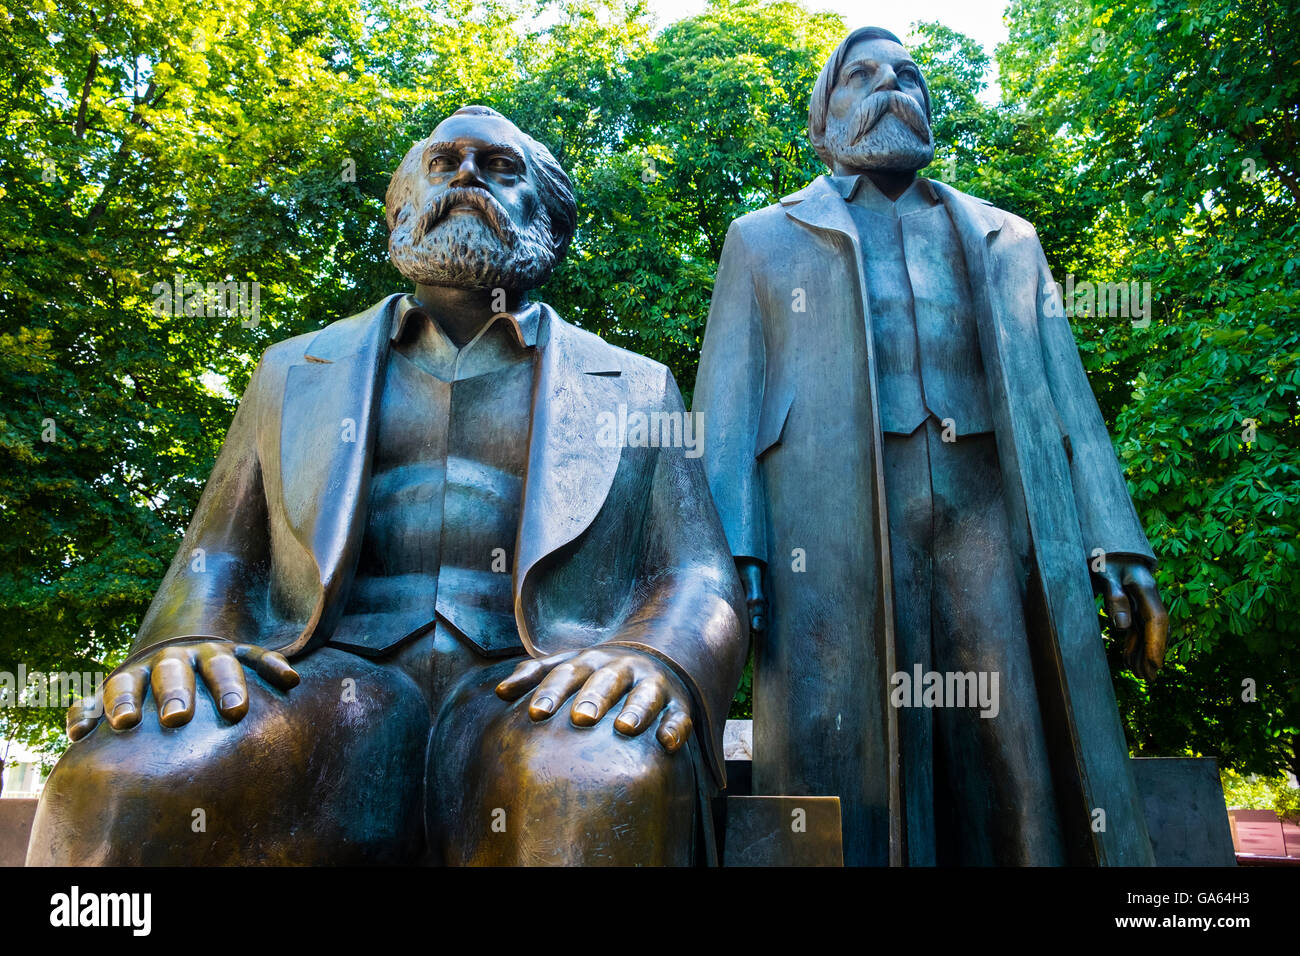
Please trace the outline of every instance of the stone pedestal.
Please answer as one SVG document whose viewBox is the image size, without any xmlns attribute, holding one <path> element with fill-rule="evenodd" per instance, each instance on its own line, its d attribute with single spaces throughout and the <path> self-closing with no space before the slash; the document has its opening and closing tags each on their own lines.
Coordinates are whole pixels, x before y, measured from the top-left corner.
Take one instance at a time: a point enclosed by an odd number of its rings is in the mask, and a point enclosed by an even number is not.
<svg viewBox="0 0 1300 956">
<path fill-rule="evenodd" d="M 717 830 L 722 842 L 720 857 L 723 866 L 735 867 L 756 866 L 843 866 L 840 803 L 838 797 L 754 796 L 730 796 L 722 800 L 718 809 Z"/>
<path fill-rule="evenodd" d="M 752 752 L 752 721 L 729 721 L 723 738 L 729 786 L 718 807 L 717 832 L 727 843 L 721 855 L 724 866 L 783 865 L 842 865 L 838 797 L 751 796 L 750 771 Z M 1142 799 L 1157 866 L 1233 866 L 1237 862 L 1216 762 L 1209 758 L 1134 758 L 1131 764 Z M 791 813 L 800 806 L 808 810 L 806 840 L 790 831 Z M 820 802 L 834 800 L 834 812 Z"/>
<path fill-rule="evenodd" d="M 0 867 L 20 867 L 24 865 L 32 823 L 38 801 L 34 798 L 17 798 L 13 799 L 0 799 Z"/>
<path fill-rule="evenodd" d="M 1229 821 L 1216 762 L 1210 758 L 1133 758 L 1132 765 L 1137 785 L 1142 797 L 1157 866 L 1232 866 L 1236 863 Z"/>
</svg>

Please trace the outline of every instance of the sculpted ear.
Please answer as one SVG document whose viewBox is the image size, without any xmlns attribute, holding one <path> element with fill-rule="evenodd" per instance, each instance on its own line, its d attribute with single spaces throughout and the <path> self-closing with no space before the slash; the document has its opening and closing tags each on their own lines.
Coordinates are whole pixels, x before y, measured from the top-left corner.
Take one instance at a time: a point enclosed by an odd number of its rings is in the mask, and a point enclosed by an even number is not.
<svg viewBox="0 0 1300 956">
<path fill-rule="evenodd" d="M 425 139 L 413 145 L 403 159 L 391 178 L 385 197 L 386 222 L 390 232 L 398 225 L 405 221 L 411 215 L 414 178 L 418 174 L 422 156 L 429 140 Z"/>
<path fill-rule="evenodd" d="M 562 259 L 576 229 L 576 201 L 571 181 L 554 156 L 545 145 L 529 136 L 521 133 L 528 148 L 534 181 L 544 212 L 548 219 L 557 263 Z"/>
</svg>

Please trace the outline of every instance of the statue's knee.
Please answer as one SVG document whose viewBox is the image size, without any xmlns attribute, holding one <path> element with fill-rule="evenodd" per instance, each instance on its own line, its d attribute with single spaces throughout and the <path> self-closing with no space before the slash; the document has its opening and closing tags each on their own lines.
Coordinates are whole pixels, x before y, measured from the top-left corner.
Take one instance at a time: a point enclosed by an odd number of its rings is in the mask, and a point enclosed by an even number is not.
<svg viewBox="0 0 1300 956">
<path fill-rule="evenodd" d="M 250 712 L 237 724 L 229 724 L 217 714 L 207 690 L 199 684 L 194 716 L 188 724 L 174 728 L 161 727 L 151 694 L 146 700 L 140 724 L 119 732 L 102 720 L 86 737 L 72 744 L 56 764 L 43 791 L 29 843 L 28 864 L 144 864 L 167 859 L 175 841 L 194 842 L 184 834 L 201 835 L 225 816 L 223 803 L 243 796 L 237 792 L 256 779 L 258 768 L 242 774 L 238 768 L 251 759 L 249 743 L 267 736 L 268 727 L 285 722 L 273 712 L 282 704 L 249 679 Z"/>
<path fill-rule="evenodd" d="M 130 786 L 126 773 L 114 774 L 114 760 L 121 748 L 105 746 L 101 739 L 112 730 L 103 725 L 81 741 L 72 745 L 57 762 L 44 786 L 33 822 L 28 847 L 27 866 L 80 864 L 107 865 L 112 863 L 111 836 L 116 817 L 112 809 L 113 797 L 120 786 Z"/>
<path fill-rule="evenodd" d="M 663 802 L 681 792 L 693 792 L 694 776 L 688 753 L 669 754 L 650 731 L 632 738 L 616 732 L 609 716 L 593 727 L 579 728 L 571 723 L 566 709 L 545 721 L 535 722 L 528 717 L 526 707 L 516 707 L 500 728 L 502 750 L 502 770 L 514 779 L 576 794 L 599 795 L 598 804 L 612 808 Z"/>
<path fill-rule="evenodd" d="M 588 729 L 572 726 L 564 712 L 540 723 L 530 720 L 526 700 L 482 708 L 485 718 L 475 729 L 461 725 L 460 733 L 473 735 L 473 746 L 437 736 L 434 747 L 445 743 L 460 756 L 446 762 L 434 755 L 436 773 L 431 778 L 430 799 L 439 801 L 444 849 L 454 861 L 521 864 L 572 863 L 666 864 L 689 862 L 694 826 L 696 771 L 689 748 L 673 755 L 666 752 L 650 732 L 631 739 L 616 732 L 609 718 Z"/>
<path fill-rule="evenodd" d="M 420 842 L 420 783 L 429 724 L 423 697 L 406 676 L 346 653 L 325 649 L 302 661 L 300 686 L 282 693 L 249 674 L 249 712 L 235 725 L 222 718 L 200 680 L 194 718 L 179 728 L 161 727 L 152 699 L 147 700 L 140 725 L 120 733 L 104 723 L 71 747 L 55 767 L 42 797 L 29 848 L 29 863 L 130 863 L 330 862 L 340 847 L 360 860 L 387 859 L 395 846 L 417 849 Z"/>
</svg>

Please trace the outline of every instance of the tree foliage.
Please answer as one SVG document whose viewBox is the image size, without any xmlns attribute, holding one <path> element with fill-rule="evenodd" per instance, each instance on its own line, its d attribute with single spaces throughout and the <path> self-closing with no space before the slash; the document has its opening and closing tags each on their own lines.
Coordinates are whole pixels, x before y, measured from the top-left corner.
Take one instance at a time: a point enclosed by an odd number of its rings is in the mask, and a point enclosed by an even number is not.
<svg viewBox="0 0 1300 956">
<path fill-rule="evenodd" d="M 841 19 L 790 3 L 716 0 L 699 16 L 662 26 L 640 0 L 200 0 L 25 0 L 0 15 L 0 563 L 0 670 L 107 670 L 121 657 L 179 541 L 256 357 L 268 344 L 355 312 L 405 285 L 387 261 L 382 195 L 403 152 L 453 109 L 474 101 L 496 107 L 551 147 L 577 187 L 580 225 L 568 259 L 541 293 L 571 320 L 668 364 L 689 396 L 722 239 L 732 219 L 799 189 L 823 170 L 805 138 L 808 98 L 823 61 L 846 31 Z M 1131 744 L 1143 754 L 1208 753 L 1245 772 L 1297 767 L 1297 646 L 1300 336 L 1296 313 L 1300 29 L 1283 5 L 1265 0 L 1014 0 L 1007 13 L 1012 40 L 994 52 L 939 24 L 917 24 L 910 46 L 930 85 L 939 155 L 929 173 L 1035 222 L 1057 280 L 1151 282 L 1156 309 L 1149 326 L 1121 316 L 1074 316 L 1076 337 L 1156 552 L 1174 627 L 1173 663 L 1150 684 L 1115 669 Z M 258 282 L 259 320 L 155 312 L 155 285 L 178 276 L 200 282 Z M 57 749 L 61 712 L 0 710 L 0 730 Z M 980 98 L 993 54 L 1000 70 L 1001 103 Z M 1243 681 L 1254 681 L 1256 701 L 1242 701 Z"/>
<path fill-rule="evenodd" d="M 1300 419 L 1296 408 L 1300 382 L 1300 183 L 1300 72 L 1300 28 L 1290 7 L 1267 0 L 1154 0 L 1140 4 L 1070 0 L 1018 0 L 1010 9 L 1011 39 L 999 52 L 1005 95 L 1073 158 L 1067 189 L 1080 189 L 1094 224 L 1083 233 L 1090 249 L 1057 248 L 1056 270 L 1151 283 L 1157 308 L 1149 328 L 1113 318 L 1076 321 L 1076 330 L 1149 537 L 1163 565 L 1157 575 L 1172 617 L 1174 665 L 1148 686 L 1125 675 L 1120 688 L 1132 743 L 1143 753 L 1203 752 L 1250 771 L 1300 770 Z M 1053 233 L 1055 224 L 1039 216 L 1040 232 Z"/>
</svg>

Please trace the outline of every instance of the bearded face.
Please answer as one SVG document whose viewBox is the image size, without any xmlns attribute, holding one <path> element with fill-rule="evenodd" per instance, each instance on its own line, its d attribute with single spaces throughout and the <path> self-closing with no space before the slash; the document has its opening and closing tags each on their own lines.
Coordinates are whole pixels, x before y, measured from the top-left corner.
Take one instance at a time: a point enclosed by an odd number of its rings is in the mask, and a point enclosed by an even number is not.
<svg viewBox="0 0 1300 956">
<path fill-rule="evenodd" d="M 401 274 L 418 285 L 433 285 L 475 290 L 501 288 L 513 291 L 529 291 L 542 283 L 556 264 L 550 220 L 540 204 L 521 229 L 506 210 L 486 189 L 461 186 L 428 199 L 423 209 L 417 209 L 412 201 L 399 211 L 389 238 L 390 259 Z"/>
<path fill-rule="evenodd" d="M 882 90 L 869 96 L 843 118 L 828 117 L 825 138 L 825 147 L 838 163 L 850 169 L 897 172 L 913 172 L 927 166 L 934 158 L 934 144 L 930 128 L 924 112 L 911 95 L 894 90 Z"/>
<path fill-rule="evenodd" d="M 929 164 L 934 158 L 934 144 L 927 114 L 927 95 L 920 71 L 899 43 L 878 36 L 855 41 L 839 59 L 838 51 L 818 81 L 818 87 L 827 88 L 824 101 L 815 99 L 810 131 L 821 156 L 842 172 L 865 171 L 912 173 Z"/>
<path fill-rule="evenodd" d="M 429 138 L 413 146 L 392 178 L 386 200 L 390 258 L 401 274 L 418 285 L 481 291 L 499 288 L 514 292 L 528 292 L 542 283 L 560 259 L 573 225 L 568 220 L 557 234 L 544 196 L 556 196 L 556 180 L 567 182 L 546 149 L 525 136 L 502 116 L 484 108 L 467 108 L 444 120 Z"/>
</svg>

